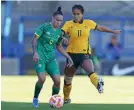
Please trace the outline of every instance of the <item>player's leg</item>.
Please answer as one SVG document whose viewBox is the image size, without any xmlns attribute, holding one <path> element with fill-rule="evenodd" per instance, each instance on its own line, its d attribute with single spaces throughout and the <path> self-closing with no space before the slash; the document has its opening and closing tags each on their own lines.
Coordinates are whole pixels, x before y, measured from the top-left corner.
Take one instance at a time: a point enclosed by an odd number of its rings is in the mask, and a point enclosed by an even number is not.
<svg viewBox="0 0 134 110">
<path fill-rule="evenodd" d="M 51 76 L 51 77 L 53 81 L 54 85 L 53 83 L 52 91 L 52 95 L 59 94 L 60 88 L 60 74 L 54 74 L 52 75 Z"/>
<path fill-rule="evenodd" d="M 71 102 L 70 95 L 72 87 L 72 80 L 74 76 L 76 73 L 76 71 L 78 67 L 80 64 L 79 59 L 79 55 L 77 54 L 73 54 L 69 53 L 69 54 L 72 59 L 74 63 L 75 64 L 71 67 L 67 67 L 65 64 L 64 73 L 64 84 L 63 89 L 64 97 L 64 101 L 65 105 L 66 103 L 70 103 Z M 68 63 L 68 58 L 67 61 L 66 63 Z"/>
<path fill-rule="evenodd" d="M 45 63 L 44 65 L 43 61 L 39 61 L 35 66 L 38 78 L 38 79 L 35 85 L 34 96 L 33 101 L 33 105 L 34 107 L 38 107 L 39 106 L 38 102 L 38 98 L 41 90 L 45 81 L 46 77 L 45 72 Z"/>
<path fill-rule="evenodd" d="M 51 77 L 53 81 L 52 91 L 52 95 L 57 94 L 59 93 L 60 89 L 60 72 L 59 67 L 57 63 L 56 59 L 52 60 L 51 62 L 47 63 L 46 68 L 46 70 Z"/>
<path fill-rule="evenodd" d="M 70 93 L 72 88 L 72 81 L 73 77 L 75 74 L 77 69 L 73 66 L 69 68 L 70 67 L 65 66 L 64 71 L 64 84 L 63 88 L 64 98 L 64 103 L 67 104 L 65 103 L 70 103 L 71 101 L 70 97 Z"/>
<path fill-rule="evenodd" d="M 95 87 L 97 88 L 99 93 L 103 93 L 103 87 L 104 83 L 102 79 L 103 78 L 101 78 L 96 74 L 94 70 L 94 66 L 92 60 L 91 59 L 87 59 L 86 56 L 82 63 L 82 65 L 81 65 L 84 70 L 88 73 L 90 74 L 88 75 L 90 79 L 90 80 Z"/>
</svg>

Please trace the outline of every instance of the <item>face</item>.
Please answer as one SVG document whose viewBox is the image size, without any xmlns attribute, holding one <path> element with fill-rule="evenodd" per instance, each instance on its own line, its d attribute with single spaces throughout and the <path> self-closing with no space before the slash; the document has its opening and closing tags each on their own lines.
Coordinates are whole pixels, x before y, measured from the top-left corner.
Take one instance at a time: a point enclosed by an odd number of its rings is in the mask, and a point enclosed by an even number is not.
<svg viewBox="0 0 134 110">
<path fill-rule="evenodd" d="M 78 22 L 80 22 L 82 20 L 83 16 L 82 12 L 80 11 L 82 10 L 80 10 L 76 8 L 77 9 L 74 9 L 72 13 L 75 21 Z"/>
<path fill-rule="evenodd" d="M 52 20 L 54 27 L 57 28 L 61 25 L 63 20 L 63 16 L 61 15 L 57 15 L 53 17 Z"/>
</svg>

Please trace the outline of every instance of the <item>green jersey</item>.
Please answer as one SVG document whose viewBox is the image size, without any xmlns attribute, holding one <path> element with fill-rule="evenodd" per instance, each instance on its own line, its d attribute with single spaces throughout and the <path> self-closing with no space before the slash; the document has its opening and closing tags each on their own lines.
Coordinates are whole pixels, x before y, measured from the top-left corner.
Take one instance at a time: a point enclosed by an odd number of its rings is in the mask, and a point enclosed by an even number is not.
<svg viewBox="0 0 134 110">
<path fill-rule="evenodd" d="M 38 37 L 37 48 L 36 48 L 40 58 L 40 60 L 43 60 L 44 62 L 48 62 L 54 59 L 55 59 L 55 51 L 56 45 L 60 45 L 62 41 L 62 33 L 61 29 L 57 28 L 58 29 L 54 29 L 52 24 L 50 23 L 45 23 L 38 28 L 37 29 L 35 33 L 36 36 Z"/>
</svg>

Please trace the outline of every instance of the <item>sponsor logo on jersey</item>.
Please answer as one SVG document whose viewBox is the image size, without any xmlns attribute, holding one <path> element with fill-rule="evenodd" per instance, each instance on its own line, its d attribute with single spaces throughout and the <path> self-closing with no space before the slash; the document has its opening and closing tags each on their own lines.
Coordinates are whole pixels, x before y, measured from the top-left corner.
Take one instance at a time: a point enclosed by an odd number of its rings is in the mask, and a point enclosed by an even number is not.
<svg viewBox="0 0 134 110">
<path fill-rule="evenodd" d="M 50 35 L 50 32 L 46 32 L 46 34 Z"/>
</svg>

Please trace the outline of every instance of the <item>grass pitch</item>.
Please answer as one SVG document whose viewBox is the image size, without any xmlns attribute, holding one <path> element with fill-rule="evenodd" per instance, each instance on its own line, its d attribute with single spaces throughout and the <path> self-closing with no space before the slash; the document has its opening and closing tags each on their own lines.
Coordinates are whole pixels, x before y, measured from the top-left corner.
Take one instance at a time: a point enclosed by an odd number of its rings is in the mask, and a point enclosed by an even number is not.
<svg viewBox="0 0 134 110">
<path fill-rule="evenodd" d="M 71 93 L 72 103 L 67 105 L 65 105 L 59 110 L 120 110 L 118 109 L 125 110 L 134 110 L 134 83 L 133 85 L 134 78 L 133 76 L 129 77 L 109 77 L 107 76 L 103 77 L 105 82 L 105 87 L 104 94 L 99 94 L 93 85 L 91 84 L 89 79 L 85 76 L 76 76 L 73 80 L 73 88 Z M 1 109 L 4 110 L 33 110 L 32 103 L 31 105 L 34 89 L 35 83 L 38 77 L 34 76 L 2 76 L 1 79 L 2 86 L 1 97 Z M 49 107 L 48 102 L 50 95 L 51 97 L 52 87 L 52 83 L 53 85 L 51 78 L 48 76 L 42 90 L 39 98 L 40 102 L 40 106 L 37 110 L 51 110 L 53 109 Z M 62 81 L 60 95 L 63 96 L 62 90 L 63 88 L 63 76 L 61 79 Z"/>
</svg>

